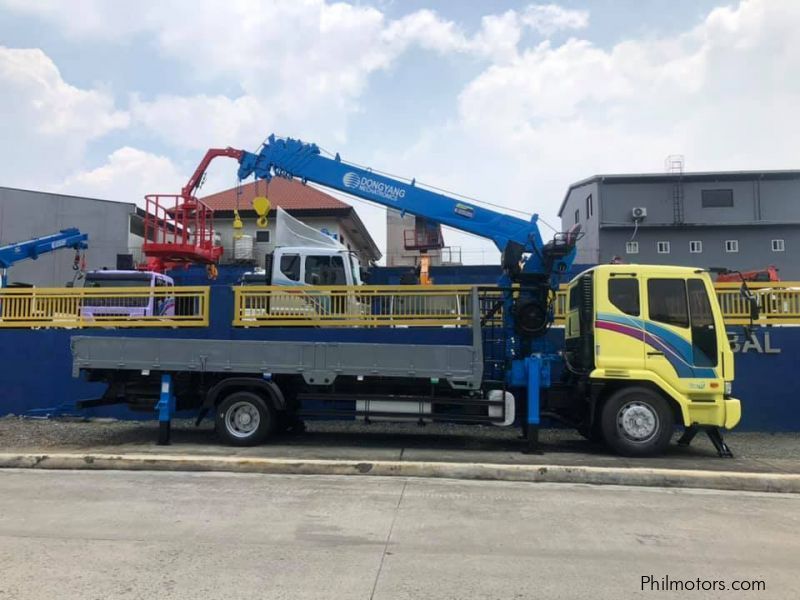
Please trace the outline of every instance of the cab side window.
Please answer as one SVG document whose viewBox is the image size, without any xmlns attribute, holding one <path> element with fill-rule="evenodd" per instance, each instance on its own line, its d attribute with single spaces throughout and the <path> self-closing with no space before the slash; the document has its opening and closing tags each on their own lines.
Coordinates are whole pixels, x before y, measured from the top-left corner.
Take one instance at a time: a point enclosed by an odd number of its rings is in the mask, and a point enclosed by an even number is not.
<svg viewBox="0 0 800 600">
<path fill-rule="evenodd" d="M 346 276 L 342 257 L 338 256 L 308 256 L 306 259 L 305 282 L 314 285 L 342 285 L 346 284 Z"/>
<path fill-rule="evenodd" d="M 639 283 L 637 279 L 610 279 L 608 286 L 609 301 L 618 309 L 625 314 L 633 316 L 640 316 L 640 308 Z"/>
<path fill-rule="evenodd" d="M 280 272 L 292 281 L 299 281 L 300 277 L 300 256 L 296 254 L 286 254 L 281 256 L 280 267 Z"/>
<path fill-rule="evenodd" d="M 689 279 L 688 283 L 689 299 L 691 311 L 691 321 L 692 327 L 706 327 L 714 325 L 714 318 L 709 299 L 705 286 L 702 280 L 698 279 Z"/>
<path fill-rule="evenodd" d="M 685 328 L 689 326 L 689 319 L 686 288 L 686 282 L 682 279 L 648 279 L 648 302 L 649 318 L 654 321 Z"/>
<path fill-rule="evenodd" d="M 577 285 L 570 288 L 569 293 L 569 311 L 575 310 L 579 308 L 579 288 Z"/>
<path fill-rule="evenodd" d="M 716 367 L 718 359 L 718 351 L 717 336 L 714 324 L 714 316 L 706 287 L 701 279 L 693 278 L 688 280 L 688 293 L 690 309 L 693 347 L 693 362 L 696 366 L 709 367 Z"/>
</svg>

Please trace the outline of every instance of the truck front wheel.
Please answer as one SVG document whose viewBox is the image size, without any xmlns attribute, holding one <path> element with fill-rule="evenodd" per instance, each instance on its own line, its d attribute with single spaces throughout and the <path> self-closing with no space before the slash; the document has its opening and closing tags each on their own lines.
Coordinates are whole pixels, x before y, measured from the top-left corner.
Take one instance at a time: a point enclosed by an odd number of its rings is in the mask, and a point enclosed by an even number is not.
<svg viewBox="0 0 800 600">
<path fill-rule="evenodd" d="M 664 453 L 669 443 L 674 429 L 674 416 L 667 400 L 660 395 L 644 387 L 631 387 L 617 391 L 607 399 L 602 408 L 601 419 L 601 426 L 604 441 L 619 454 L 630 456 L 648 456 Z"/>
<path fill-rule="evenodd" d="M 237 446 L 252 446 L 263 442 L 274 430 L 276 420 L 273 409 L 257 394 L 249 391 L 238 391 L 230 394 L 219 404 L 216 410 L 215 425 L 218 436 L 229 444 Z"/>
</svg>

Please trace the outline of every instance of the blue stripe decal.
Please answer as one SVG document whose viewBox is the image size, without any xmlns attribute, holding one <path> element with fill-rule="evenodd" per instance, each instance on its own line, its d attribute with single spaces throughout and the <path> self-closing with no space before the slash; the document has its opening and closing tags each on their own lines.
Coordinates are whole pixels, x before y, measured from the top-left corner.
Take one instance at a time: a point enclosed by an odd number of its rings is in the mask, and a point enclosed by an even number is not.
<svg viewBox="0 0 800 600">
<path fill-rule="evenodd" d="M 639 329 L 638 333 L 625 333 L 615 330 L 640 340 L 642 336 L 641 329 L 645 332 L 645 342 L 649 345 L 662 352 L 681 378 L 717 378 L 715 369 L 707 367 L 698 367 L 694 365 L 695 353 L 702 354 L 700 350 L 680 336 L 669 330 L 650 321 L 626 315 L 620 315 L 608 313 L 598 313 L 598 320 L 616 324 L 628 328 Z"/>
</svg>

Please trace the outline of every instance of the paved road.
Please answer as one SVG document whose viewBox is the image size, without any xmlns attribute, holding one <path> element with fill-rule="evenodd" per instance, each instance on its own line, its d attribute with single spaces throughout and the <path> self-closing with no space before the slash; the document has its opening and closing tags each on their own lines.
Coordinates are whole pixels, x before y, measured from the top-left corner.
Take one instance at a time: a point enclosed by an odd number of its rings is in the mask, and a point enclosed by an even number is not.
<svg viewBox="0 0 800 600">
<path fill-rule="evenodd" d="M 166 599 L 369 599 L 590 598 L 597 600 L 637 597 L 672 598 L 800 598 L 800 496 L 700 491 L 383 478 L 244 475 L 200 473 L 49 472 L 0 470 L 0 600 L 153 598 Z M 680 579 L 758 579 L 766 581 L 766 592 L 690 593 L 639 592 L 642 575 Z"/>
</svg>

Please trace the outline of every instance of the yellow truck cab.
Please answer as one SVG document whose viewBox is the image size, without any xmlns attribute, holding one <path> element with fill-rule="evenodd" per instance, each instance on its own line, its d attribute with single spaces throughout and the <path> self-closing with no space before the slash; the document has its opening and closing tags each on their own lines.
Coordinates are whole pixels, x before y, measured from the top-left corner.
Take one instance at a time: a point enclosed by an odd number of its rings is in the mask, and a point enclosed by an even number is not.
<svg viewBox="0 0 800 600">
<path fill-rule="evenodd" d="M 590 404 L 582 431 L 589 437 L 602 439 L 621 454 L 646 455 L 663 451 L 669 443 L 676 423 L 691 431 L 705 429 L 722 444 L 717 428 L 731 429 L 739 422 L 741 414 L 740 402 L 731 396 L 734 373 L 734 360 L 712 282 L 707 272 L 691 267 L 610 264 L 598 266 L 582 273 L 570 282 L 565 330 L 565 361 L 568 378 L 584 390 Z"/>
</svg>

